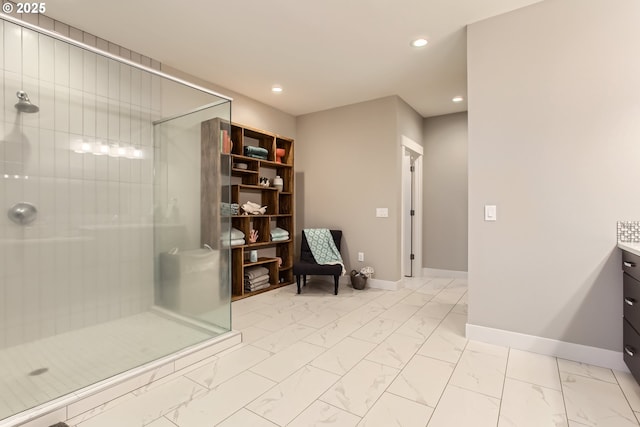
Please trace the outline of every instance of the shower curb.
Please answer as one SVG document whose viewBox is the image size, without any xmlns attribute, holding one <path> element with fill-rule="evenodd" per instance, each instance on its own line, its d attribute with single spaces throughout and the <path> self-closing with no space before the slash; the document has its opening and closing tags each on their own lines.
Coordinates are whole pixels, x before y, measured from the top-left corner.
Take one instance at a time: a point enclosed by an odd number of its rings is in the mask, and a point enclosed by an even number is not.
<svg viewBox="0 0 640 427">
<path fill-rule="evenodd" d="M 242 343 L 242 334 L 238 331 L 230 331 L 217 337 L 138 367 L 36 407 L 0 421 L 0 427 L 41 427 L 49 425 L 51 427 L 62 427 L 66 425 L 64 422 L 74 419 L 74 423 L 79 423 L 100 414 L 110 402 L 135 390 L 148 386 L 165 377 L 232 347 Z"/>
</svg>

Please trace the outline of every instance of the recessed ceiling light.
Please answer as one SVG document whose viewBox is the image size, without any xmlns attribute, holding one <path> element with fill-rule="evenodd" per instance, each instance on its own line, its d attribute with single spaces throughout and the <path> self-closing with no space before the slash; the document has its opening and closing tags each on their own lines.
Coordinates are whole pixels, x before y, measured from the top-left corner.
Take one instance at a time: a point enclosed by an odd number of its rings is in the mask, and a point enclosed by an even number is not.
<svg viewBox="0 0 640 427">
<path fill-rule="evenodd" d="M 425 39 L 423 38 L 419 38 L 412 41 L 411 44 L 412 47 L 423 47 L 427 45 L 428 43 L 429 42 Z"/>
<path fill-rule="evenodd" d="M 453 98 L 452 97 L 452 101 L 456 103 L 462 102 L 465 99 L 461 96 L 457 96 Z"/>
<path fill-rule="evenodd" d="M 278 85 L 274 85 L 271 90 L 275 93 L 280 93 L 284 90 L 283 89 L 282 87 Z"/>
</svg>

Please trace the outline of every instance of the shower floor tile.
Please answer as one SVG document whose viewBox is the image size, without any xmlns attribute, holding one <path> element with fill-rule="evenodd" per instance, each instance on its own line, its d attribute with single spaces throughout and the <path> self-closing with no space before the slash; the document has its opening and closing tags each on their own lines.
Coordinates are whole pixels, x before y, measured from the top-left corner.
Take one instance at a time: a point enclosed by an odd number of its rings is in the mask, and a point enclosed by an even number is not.
<svg viewBox="0 0 640 427">
<path fill-rule="evenodd" d="M 175 352 L 181 349 L 208 339 L 214 335 L 151 312 L 139 314 L 98 325 L 49 337 L 41 340 L 0 350 L 0 415 L 1 419 L 87 386 L 132 368 Z"/>
</svg>

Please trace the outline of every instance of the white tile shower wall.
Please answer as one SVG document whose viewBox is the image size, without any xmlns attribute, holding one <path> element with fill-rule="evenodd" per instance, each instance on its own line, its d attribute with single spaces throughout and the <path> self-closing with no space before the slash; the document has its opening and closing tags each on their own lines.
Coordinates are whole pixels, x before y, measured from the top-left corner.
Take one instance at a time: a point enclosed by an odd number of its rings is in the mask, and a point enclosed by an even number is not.
<svg viewBox="0 0 640 427">
<path fill-rule="evenodd" d="M 0 145 L 0 199 L 4 210 L 23 200 L 38 207 L 38 218 L 32 225 L 22 226 L 12 223 L 4 213 L 0 216 L 0 349 L 5 347 L 145 311 L 153 302 L 153 236 L 152 232 L 153 140 L 153 123 L 160 115 L 160 78 L 7 22 L 0 21 L 0 69 L 3 82 L 0 86 Z M 40 16 L 45 24 L 66 35 L 153 65 L 149 59 Z M 17 90 L 27 91 L 32 102 L 40 107 L 39 114 L 16 114 Z M 113 155 L 78 153 L 84 143 L 109 145 Z M 143 150 L 143 159 L 115 157 L 119 148 L 134 146 Z"/>
</svg>

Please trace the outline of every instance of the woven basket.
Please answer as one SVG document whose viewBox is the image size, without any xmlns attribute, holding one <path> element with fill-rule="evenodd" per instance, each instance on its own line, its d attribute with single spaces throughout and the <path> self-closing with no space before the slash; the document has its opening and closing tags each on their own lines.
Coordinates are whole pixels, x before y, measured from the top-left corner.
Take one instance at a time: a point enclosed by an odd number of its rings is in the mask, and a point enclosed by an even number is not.
<svg viewBox="0 0 640 427">
<path fill-rule="evenodd" d="M 367 277 L 361 274 L 359 274 L 356 270 L 352 270 L 350 274 L 351 282 L 353 288 L 358 290 L 362 290 L 365 289 L 367 278 Z"/>
</svg>

